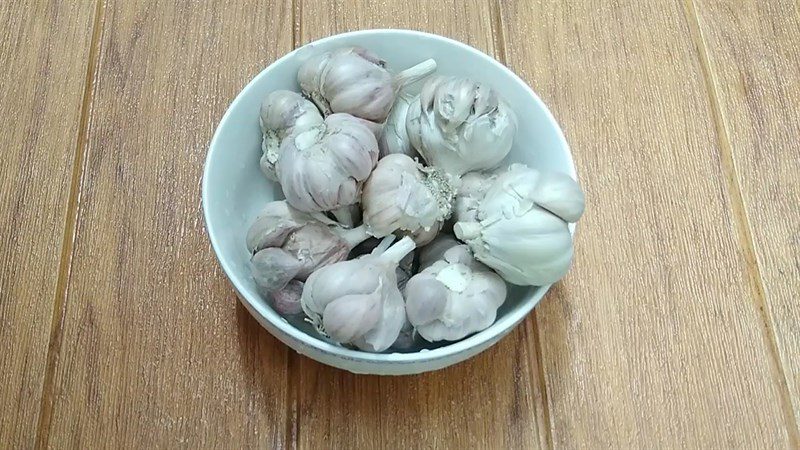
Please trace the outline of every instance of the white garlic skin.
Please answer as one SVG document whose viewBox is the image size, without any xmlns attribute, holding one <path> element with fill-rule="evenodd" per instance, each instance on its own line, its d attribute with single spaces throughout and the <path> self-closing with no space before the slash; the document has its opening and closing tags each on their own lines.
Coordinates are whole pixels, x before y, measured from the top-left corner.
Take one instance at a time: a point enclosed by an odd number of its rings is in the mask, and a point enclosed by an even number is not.
<svg viewBox="0 0 800 450">
<path fill-rule="evenodd" d="M 429 165 L 441 168 L 451 174 L 458 177 L 468 172 L 491 169 L 497 166 L 510 151 L 517 128 L 517 120 L 513 111 L 495 90 L 486 85 L 466 78 L 435 76 L 426 81 L 419 96 L 409 107 L 406 119 L 407 133 L 413 146 Z"/>
<path fill-rule="evenodd" d="M 295 132 L 299 132 L 321 124 L 324 119 L 314 104 L 297 93 L 285 90 L 276 90 L 267 95 L 261 105 L 260 112 L 260 125 L 263 133 L 262 146 L 262 156 L 260 160 L 260 166 L 263 173 L 272 181 L 278 181 L 275 169 L 279 154 L 280 145 L 284 138 Z"/>
<path fill-rule="evenodd" d="M 494 180 L 496 176 L 483 172 L 470 172 L 462 176 L 460 185 L 454 201 L 453 212 L 453 216 L 456 221 L 473 221 L 476 219 L 478 206 Z"/>
<path fill-rule="evenodd" d="M 287 201 L 296 209 L 306 212 L 320 212 L 334 210 L 353 205 L 360 200 L 361 186 L 377 163 L 378 155 L 377 141 L 373 133 L 361 122 L 348 114 L 334 114 L 327 117 L 322 125 L 288 136 L 281 145 L 277 174 Z"/>
<path fill-rule="evenodd" d="M 469 245 L 478 260 L 497 271 L 504 279 L 513 284 L 539 286 L 554 283 L 564 276 L 568 270 L 573 256 L 573 242 L 568 223 L 577 221 L 583 213 L 585 204 L 584 195 L 577 183 L 567 175 L 553 172 L 544 173 L 520 164 L 514 164 L 506 172 L 500 173 L 481 201 L 475 219 L 456 222 L 454 229 L 456 236 Z"/>
<path fill-rule="evenodd" d="M 348 113 L 358 117 L 376 122 L 383 122 L 392 106 L 395 95 L 391 74 L 385 69 L 386 63 L 370 51 L 359 47 L 347 47 L 316 55 L 307 60 L 298 71 L 298 81 L 302 91 L 315 101 L 325 115 L 337 112 Z"/>
<path fill-rule="evenodd" d="M 433 229 L 438 230 L 441 226 L 441 222 L 450 215 L 451 204 L 455 189 L 443 174 L 426 173 L 420 164 L 403 154 L 392 154 L 381 159 L 365 184 L 362 197 L 363 219 L 368 231 L 376 237 L 386 236 L 398 230 L 415 233 L 420 230 L 429 231 Z"/>
<path fill-rule="evenodd" d="M 470 334 L 486 329 L 495 321 L 497 310 L 505 301 L 507 290 L 505 282 L 487 267 L 474 259 L 466 245 L 458 245 L 447 250 L 441 259 L 410 279 L 406 286 L 405 292 L 407 316 L 417 333 L 430 342 L 459 340 Z"/>
<path fill-rule="evenodd" d="M 383 126 L 382 132 L 378 141 L 379 145 L 379 157 L 382 158 L 391 154 L 404 154 L 412 158 L 419 156 L 411 144 L 406 127 L 406 119 L 409 107 L 413 97 L 401 92 L 397 96 L 390 112 Z"/>
<path fill-rule="evenodd" d="M 400 260 L 413 250 L 415 245 L 410 238 L 404 238 L 386 250 L 370 254 L 357 259 L 344 261 L 324 267 L 314 272 L 306 281 L 301 300 L 303 310 L 320 331 L 338 343 L 354 345 L 362 350 L 373 352 L 384 351 L 396 341 L 406 320 L 404 301 L 397 284 L 396 270 Z"/>
</svg>

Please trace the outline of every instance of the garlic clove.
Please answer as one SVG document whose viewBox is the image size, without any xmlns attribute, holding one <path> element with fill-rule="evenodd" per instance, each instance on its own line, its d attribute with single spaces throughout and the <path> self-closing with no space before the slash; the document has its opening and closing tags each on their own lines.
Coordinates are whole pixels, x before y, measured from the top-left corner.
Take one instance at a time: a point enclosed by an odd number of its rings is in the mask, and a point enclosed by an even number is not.
<svg viewBox="0 0 800 450">
<path fill-rule="evenodd" d="M 276 312 L 283 316 L 294 316 L 302 313 L 302 309 L 300 300 L 303 288 L 303 282 L 296 280 L 292 280 L 283 288 L 271 293 L 272 305 Z"/>
<path fill-rule="evenodd" d="M 405 293 L 406 299 L 406 312 L 409 320 L 416 325 L 424 325 L 432 322 L 443 314 L 447 303 L 447 299 L 449 292 L 444 284 L 437 280 L 432 274 L 421 273 L 412 277 L 406 285 Z"/>
<path fill-rule="evenodd" d="M 327 305 L 343 295 L 356 294 L 365 294 L 375 292 L 378 286 L 378 278 L 379 270 L 373 266 L 364 264 L 361 259 L 343 261 L 321 268 L 310 275 L 306 282 L 303 293 L 303 308 L 307 316 L 316 324 L 321 324 L 321 317 Z"/>
<path fill-rule="evenodd" d="M 353 343 L 359 348 L 366 351 L 379 352 L 387 349 L 396 341 L 406 320 L 406 315 L 403 297 L 398 289 L 395 279 L 395 285 L 391 286 L 384 290 L 383 299 L 383 304 L 381 310 L 381 317 L 378 323 L 372 329 L 365 333 L 359 338 L 353 340 Z"/>
<path fill-rule="evenodd" d="M 573 254 L 573 242 L 567 223 L 542 208 L 532 207 L 520 215 L 492 222 L 483 228 L 478 222 L 468 223 L 458 222 L 455 227 L 456 236 L 470 245 L 478 259 L 494 269 L 511 284 L 540 286 L 554 283 L 565 276 L 570 266 Z M 469 225 L 477 225 L 476 229 Z"/>
<path fill-rule="evenodd" d="M 578 221 L 585 209 L 585 199 L 584 194 L 577 183 L 566 174 L 554 172 L 541 172 L 541 180 L 538 184 L 533 196 L 536 200 L 537 205 L 561 218 L 563 220 L 570 223 Z"/>
<path fill-rule="evenodd" d="M 326 306 L 323 315 L 323 327 L 330 338 L 338 342 L 352 342 L 368 332 L 377 325 L 381 315 L 381 300 L 378 293 L 362 294 L 346 295 L 336 299 Z"/>
<path fill-rule="evenodd" d="M 462 221 L 475 220 L 477 216 L 477 212 L 480 201 L 488 190 L 496 176 L 485 172 L 469 172 L 463 176 L 454 201 L 453 212 L 456 221 Z"/>
<path fill-rule="evenodd" d="M 262 144 L 262 156 L 260 160 L 260 166 L 264 174 L 272 181 L 277 181 L 275 167 L 278 159 L 280 146 L 283 139 L 294 132 L 299 132 L 321 124 L 324 120 L 315 105 L 297 93 L 285 90 L 276 90 L 267 95 L 261 105 L 260 114 L 260 123 L 263 135 Z"/>
<path fill-rule="evenodd" d="M 412 158 L 419 156 L 411 143 L 406 126 L 406 120 L 410 104 L 414 98 L 401 92 L 396 98 L 394 103 L 384 124 L 378 141 L 380 154 L 379 159 L 391 154 L 404 154 Z"/>
<path fill-rule="evenodd" d="M 294 277 L 300 280 L 304 280 L 316 269 L 345 259 L 350 250 L 348 243 L 338 237 L 330 227 L 317 223 L 310 223 L 293 232 L 283 245 L 283 250 L 292 255 L 296 255 L 300 267 Z"/>
<path fill-rule="evenodd" d="M 312 220 L 308 215 L 297 210 L 292 207 L 286 202 L 282 200 L 269 202 L 262 211 L 248 230 L 246 238 L 246 244 L 249 251 L 254 253 L 267 247 L 282 245 L 288 235 Z"/>
<path fill-rule="evenodd" d="M 302 268 L 302 264 L 295 258 L 281 248 L 270 247 L 259 251 L 251 258 L 251 272 L 257 285 L 267 292 L 273 292 L 282 288 L 297 275 Z"/>
</svg>

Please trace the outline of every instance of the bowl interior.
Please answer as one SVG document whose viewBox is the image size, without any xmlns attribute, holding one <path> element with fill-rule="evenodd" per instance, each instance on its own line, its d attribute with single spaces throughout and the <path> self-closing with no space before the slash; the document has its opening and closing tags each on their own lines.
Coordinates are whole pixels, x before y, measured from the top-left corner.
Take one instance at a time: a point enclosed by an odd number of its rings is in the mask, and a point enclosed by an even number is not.
<svg viewBox="0 0 800 450">
<path fill-rule="evenodd" d="M 561 132 L 549 111 L 528 86 L 510 71 L 489 57 L 466 45 L 438 36 L 402 30 L 370 30 L 333 36 L 302 47 L 285 56 L 260 73 L 237 97 L 221 121 L 211 145 L 207 159 L 203 185 L 203 198 L 208 232 L 222 267 L 249 308 L 289 335 L 309 345 L 350 357 L 379 361 L 383 358 L 436 358 L 438 353 L 459 351 L 507 332 L 526 315 L 541 298 L 548 287 L 511 287 L 507 300 L 498 312 L 498 319 L 490 328 L 457 343 L 424 346 L 427 350 L 416 348 L 405 354 L 372 354 L 342 348 L 324 341 L 305 322 L 290 324 L 275 313 L 257 291 L 248 269 L 249 256 L 244 243 L 245 234 L 256 215 L 268 201 L 283 198 L 280 187 L 268 181 L 259 170 L 261 135 L 258 120 L 260 103 L 269 92 L 279 89 L 299 90 L 295 77 L 298 67 L 310 54 L 347 45 L 357 45 L 370 49 L 385 59 L 390 70 L 397 71 L 413 65 L 427 58 L 436 59 L 438 66 L 437 73 L 464 76 L 492 85 L 509 103 L 519 118 L 519 128 L 506 163 L 519 162 L 538 168 L 563 172 L 576 177 L 569 150 Z"/>
</svg>

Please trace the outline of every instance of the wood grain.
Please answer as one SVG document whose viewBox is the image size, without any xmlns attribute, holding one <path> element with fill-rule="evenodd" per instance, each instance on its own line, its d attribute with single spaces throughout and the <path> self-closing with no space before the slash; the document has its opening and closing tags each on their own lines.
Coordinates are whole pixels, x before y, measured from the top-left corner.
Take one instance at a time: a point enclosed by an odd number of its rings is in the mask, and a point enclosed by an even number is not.
<svg viewBox="0 0 800 450">
<path fill-rule="evenodd" d="M 758 293 L 752 283 L 743 242 L 739 240 L 731 204 L 736 196 L 729 191 L 708 88 L 681 1 L 595 3 L 504 1 L 500 2 L 508 63 L 540 93 L 563 125 L 572 149 L 589 204 L 578 233 L 576 263 L 571 273 L 539 307 L 537 321 L 541 331 L 543 368 L 549 404 L 552 438 L 555 447 L 652 448 L 773 448 L 797 444 L 782 407 L 781 372 L 771 355 L 758 308 Z"/>
<path fill-rule="evenodd" d="M 545 424 L 531 321 L 527 322 L 496 346 L 471 360 L 438 372 L 411 377 L 385 378 L 355 375 L 326 367 L 299 355 L 291 355 L 294 380 L 296 425 L 292 431 L 301 448 L 477 448 L 490 444 L 499 448 L 533 448 L 547 442 L 540 429 Z M 491 54 L 495 53 L 494 12 L 489 1 L 454 1 L 434 2 L 425 0 L 405 2 L 350 1 L 321 2 L 309 1 L 300 2 L 300 41 L 305 42 L 324 36 L 353 29 L 386 27 L 420 29 L 459 39 Z"/>
<path fill-rule="evenodd" d="M 65 230 L 83 99 L 95 7 L 91 2 L 57 2 L 18 1 L 0 3 L 0 23 L 4 24 L 0 37 L 0 114 L 3 119 L 0 136 L 3 146 L 3 161 L 0 167 L 0 341 L 5 346 L 0 356 L 0 446 L 31 447 L 35 438 L 55 300 L 60 294 L 59 269 L 62 256 L 62 245 L 72 236 L 65 236 Z"/>
<path fill-rule="evenodd" d="M 0 132 L 6 147 L 0 171 L 0 339 L 8 348 L 0 354 L 0 447 L 95 447 L 508 448 L 771 448 L 800 447 L 800 305 L 800 116 L 800 7 L 789 0 L 679 0 L 594 2 L 501 0 L 440 1 L 296 0 L 189 2 L 108 0 L 68 2 L 14 0 L 0 3 L 0 113 L 6 121 Z M 324 366 L 289 351 L 262 329 L 239 304 L 215 260 L 203 230 L 199 200 L 201 167 L 213 130 L 228 104 L 251 77 L 293 45 L 347 30 L 382 27 L 421 29 L 453 37 L 503 59 L 543 97 L 565 129 L 590 206 L 579 228 L 575 266 L 525 323 L 493 348 L 465 363 L 432 374 L 397 378 L 358 376 Z"/>
<path fill-rule="evenodd" d="M 207 147 L 217 122 L 235 95 L 261 68 L 292 48 L 291 4 L 285 1 L 217 2 L 119 1 L 105 5 L 92 97 L 85 166 L 81 188 L 73 262 L 68 284 L 63 325 L 56 336 L 61 343 L 52 386 L 44 404 L 53 411 L 40 429 L 41 446 L 84 448 L 107 446 L 113 448 L 283 447 L 286 424 L 286 348 L 261 329 L 240 306 L 215 260 L 203 230 L 199 199 L 201 171 Z"/>
<path fill-rule="evenodd" d="M 727 138 L 725 149 L 729 170 L 727 176 L 741 193 L 743 208 L 738 211 L 743 233 L 755 243 L 749 257 L 763 289 L 763 300 L 770 333 L 773 337 L 792 400 L 795 431 L 800 417 L 800 273 L 800 167 L 800 5 L 791 1 L 755 1 L 737 2 L 704 0 L 689 3 L 690 12 L 698 19 L 701 42 L 705 49 L 709 82 L 716 92 L 719 127 Z"/>
</svg>

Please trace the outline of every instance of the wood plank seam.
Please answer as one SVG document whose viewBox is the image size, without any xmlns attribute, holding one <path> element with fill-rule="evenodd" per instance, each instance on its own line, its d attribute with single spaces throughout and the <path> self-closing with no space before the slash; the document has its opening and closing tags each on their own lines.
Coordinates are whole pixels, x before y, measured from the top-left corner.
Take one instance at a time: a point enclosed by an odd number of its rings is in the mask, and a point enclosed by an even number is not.
<svg viewBox="0 0 800 450">
<path fill-rule="evenodd" d="M 58 275 L 53 305 L 50 334 L 47 349 L 46 361 L 35 440 L 36 448 L 48 448 L 49 430 L 52 419 L 54 382 L 56 362 L 60 351 L 62 336 L 62 330 L 67 291 L 74 252 L 74 244 L 77 228 L 78 207 L 85 169 L 89 120 L 94 87 L 94 80 L 97 74 L 97 64 L 103 19 L 105 9 L 104 0 L 96 0 L 92 33 L 84 83 L 84 89 L 79 119 L 79 125 L 75 148 L 65 221 Z"/>
<path fill-rule="evenodd" d="M 286 391 L 286 426 L 285 430 L 284 441 L 289 444 L 291 449 L 297 449 L 299 444 L 300 426 L 299 414 L 300 400 L 299 387 L 292 372 L 298 370 L 300 365 L 295 361 L 299 356 L 295 351 L 287 348 L 286 369 Z M 302 37 L 302 1 L 292 0 L 292 48 L 296 49 L 301 41 Z"/>
<path fill-rule="evenodd" d="M 765 293 L 763 279 L 756 255 L 751 223 L 748 217 L 735 163 L 728 125 L 724 116 L 717 91 L 718 81 L 710 62 L 708 51 L 700 24 L 699 15 L 694 0 L 684 0 L 684 9 L 691 35 L 698 53 L 698 57 L 709 98 L 720 149 L 720 162 L 731 201 L 731 205 L 737 237 L 746 261 L 751 289 L 756 302 L 757 313 L 763 324 L 761 328 L 765 339 L 780 395 L 781 405 L 790 441 L 795 448 L 800 447 L 800 431 L 798 431 L 798 420 L 794 415 L 786 372 L 781 359 L 773 322 Z"/>
<path fill-rule="evenodd" d="M 532 321 L 533 348 L 537 366 L 538 389 L 541 396 L 542 415 L 544 420 L 544 442 L 548 449 L 553 449 L 554 447 L 551 429 L 553 425 L 549 407 L 550 396 L 548 395 L 544 370 L 543 354 L 537 315 L 535 307 L 526 320 Z M 495 0 L 492 4 L 492 11 L 493 15 L 492 22 L 494 29 L 493 35 L 496 55 L 499 60 L 503 65 L 507 66 L 507 59 L 505 33 L 505 29 L 502 18 L 501 3 L 502 0 Z"/>
</svg>

